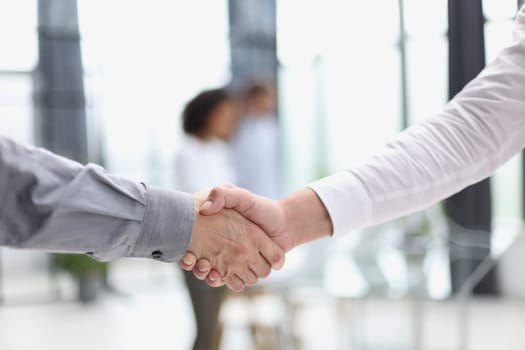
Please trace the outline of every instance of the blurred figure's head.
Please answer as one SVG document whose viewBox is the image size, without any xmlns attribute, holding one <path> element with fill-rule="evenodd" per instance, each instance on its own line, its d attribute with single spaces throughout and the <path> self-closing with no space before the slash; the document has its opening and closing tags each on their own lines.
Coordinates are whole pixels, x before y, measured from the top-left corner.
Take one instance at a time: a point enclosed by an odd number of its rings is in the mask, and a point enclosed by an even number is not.
<svg viewBox="0 0 525 350">
<path fill-rule="evenodd" d="M 275 104 L 274 90 L 265 84 L 256 83 L 249 86 L 246 91 L 245 95 L 246 111 L 251 115 L 260 116 L 275 115 Z"/>
<path fill-rule="evenodd" d="M 185 133 L 199 138 L 203 140 L 214 138 L 218 138 L 224 140 L 230 139 L 235 131 L 238 119 L 236 106 L 234 100 L 225 89 L 215 89 L 202 92 L 188 102 L 183 111 L 183 128 Z"/>
</svg>

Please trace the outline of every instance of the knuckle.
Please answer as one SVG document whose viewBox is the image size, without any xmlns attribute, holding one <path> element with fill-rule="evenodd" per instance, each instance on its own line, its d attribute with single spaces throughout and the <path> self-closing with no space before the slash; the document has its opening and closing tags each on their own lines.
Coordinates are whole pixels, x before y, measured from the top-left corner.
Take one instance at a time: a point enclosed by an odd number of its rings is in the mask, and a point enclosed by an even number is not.
<svg viewBox="0 0 525 350">
<path fill-rule="evenodd" d="M 234 254 L 236 254 L 238 256 L 244 256 L 248 255 L 249 251 L 248 247 L 242 242 L 236 242 L 238 243 L 234 243 L 233 248 Z"/>
<path fill-rule="evenodd" d="M 213 188 L 210 192 L 208 197 L 213 198 L 217 197 L 219 194 L 219 190 L 217 188 Z"/>
<path fill-rule="evenodd" d="M 234 277 L 233 276 L 241 271 L 241 267 L 239 264 L 235 264 L 231 263 L 232 264 L 226 264 L 227 267 L 225 268 L 223 273 L 222 274 L 223 278 L 230 280 Z"/>
</svg>

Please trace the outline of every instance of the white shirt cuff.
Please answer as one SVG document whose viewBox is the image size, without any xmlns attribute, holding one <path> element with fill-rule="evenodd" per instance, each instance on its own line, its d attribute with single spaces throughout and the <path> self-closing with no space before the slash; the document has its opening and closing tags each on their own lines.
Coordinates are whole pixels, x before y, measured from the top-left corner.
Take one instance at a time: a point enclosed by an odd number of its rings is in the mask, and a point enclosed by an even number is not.
<svg viewBox="0 0 525 350">
<path fill-rule="evenodd" d="M 347 233 L 352 230 L 358 229 L 370 224 L 372 217 L 372 201 L 363 183 L 353 174 L 347 171 L 343 171 L 322 179 L 307 186 L 315 191 L 325 206 L 331 218 L 334 230 L 333 234 L 338 235 Z"/>
</svg>

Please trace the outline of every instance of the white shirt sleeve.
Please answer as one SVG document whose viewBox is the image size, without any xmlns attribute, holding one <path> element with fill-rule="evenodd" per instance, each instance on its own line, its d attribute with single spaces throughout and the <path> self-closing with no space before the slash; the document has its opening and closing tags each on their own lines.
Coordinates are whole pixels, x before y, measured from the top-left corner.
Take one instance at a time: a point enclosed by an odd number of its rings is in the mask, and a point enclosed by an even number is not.
<svg viewBox="0 0 525 350">
<path fill-rule="evenodd" d="M 442 112 L 430 119 L 407 129 L 386 145 L 384 150 L 357 167 L 321 180 L 310 185 L 324 203 L 332 219 L 335 234 L 384 222 L 425 208 L 489 176 L 497 168 L 523 149 L 525 142 L 525 6 L 518 15 L 513 44 L 507 48 L 451 101 L 447 104 Z"/>
</svg>

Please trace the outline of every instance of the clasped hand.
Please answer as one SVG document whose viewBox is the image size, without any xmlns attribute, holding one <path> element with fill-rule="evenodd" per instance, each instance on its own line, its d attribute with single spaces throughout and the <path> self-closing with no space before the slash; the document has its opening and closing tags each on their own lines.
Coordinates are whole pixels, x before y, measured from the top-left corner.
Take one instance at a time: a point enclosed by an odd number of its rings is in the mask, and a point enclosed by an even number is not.
<svg viewBox="0 0 525 350">
<path fill-rule="evenodd" d="M 195 277 L 206 281 L 209 285 L 217 287 L 225 284 L 234 291 L 242 291 L 245 286 L 252 286 L 260 279 L 268 276 L 272 269 L 279 269 L 283 266 L 286 252 L 298 245 L 331 234 L 332 226 L 328 213 L 315 193 L 308 189 L 296 192 L 279 201 L 275 201 L 253 194 L 248 191 L 229 185 L 214 188 L 208 195 L 196 194 L 196 216 L 192 238 L 187 253 L 180 262 L 180 266 L 187 271 L 193 271 Z"/>
</svg>

